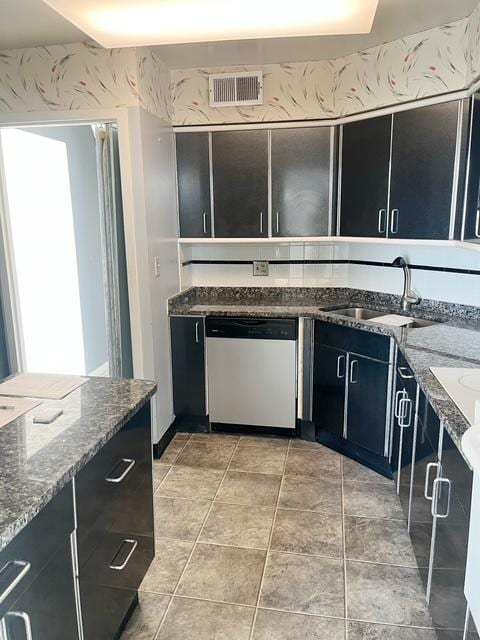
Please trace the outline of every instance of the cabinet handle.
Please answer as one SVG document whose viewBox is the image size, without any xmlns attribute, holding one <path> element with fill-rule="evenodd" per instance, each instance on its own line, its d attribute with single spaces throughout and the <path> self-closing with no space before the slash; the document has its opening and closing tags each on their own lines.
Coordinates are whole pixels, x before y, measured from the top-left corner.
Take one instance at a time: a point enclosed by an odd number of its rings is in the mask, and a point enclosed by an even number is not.
<svg viewBox="0 0 480 640">
<path fill-rule="evenodd" d="M 121 475 L 117 477 L 113 477 L 112 475 L 106 476 L 105 480 L 110 483 L 121 483 L 125 478 L 134 466 L 136 461 L 133 459 L 122 458 L 120 462 L 117 464 L 113 470 L 114 471 L 118 465 L 122 462 L 127 463 L 127 467 Z"/>
<path fill-rule="evenodd" d="M 409 397 L 405 397 L 400 400 L 399 407 L 399 417 L 398 424 L 402 429 L 407 428 L 411 426 L 412 412 L 412 402 Z M 404 420 L 408 414 L 408 421 Z"/>
<path fill-rule="evenodd" d="M 29 571 L 32 565 L 26 561 L 14 560 L 6 563 L 0 570 L 0 581 L 2 576 L 8 569 L 8 568 L 13 566 L 19 568 L 20 570 L 16 577 L 12 580 L 0 594 L 0 604 L 3 603 L 8 596 L 15 588 L 21 581 Z"/>
<path fill-rule="evenodd" d="M 379 209 L 378 214 L 378 224 L 377 229 L 379 234 L 384 234 L 386 230 L 386 209 Z"/>
<path fill-rule="evenodd" d="M 399 412 L 400 404 L 400 399 L 405 397 L 407 394 L 405 390 L 398 390 L 395 395 L 394 412 L 395 416 L 398 420 L 400 416 Z"/>
<path fill-rule="evenodd" d="M 397 370 L 399 374 L 402 379 L 413 379 L 414 377 L 413 373 L 406 367 L 398 367 Z"/>
<path fill-rule="evenodd" d="M 278 234 L 280 233 L 279 224 L 279 213 L 277 210 L 276 215 L 276 233 Z"/>
<path fill-rule="evenodd" d="M 336 374 L 338 379 L 340 379 L 344 378 L 345 374 L 345 368 L 343 372 L 344 373 L 340 373 L 340 367 L 343 359 L 344 362 L 345 360 L 346 355 L 339 355 L 337 358 L 337 367 Z"/>
<path fill-rule="evenodd" d="M 263 212 L 260 212 L 260 235 L 263 235 Z"/>
<path fill-rule="evenodd" d="M 120 571 L 124 569 L 128 563 L 138 545 L 138 541 L 133 539 L 126 539 L 122 541 L 122 542 L 116 552 L 109 567 L 111 569 Z M 114 564 L 114 560 L 119 554 L 122 548 L 126 544 L 130 544 L 131 548 L 126 557 L 123 563 L 119 564 Z"/>
<path fill-rule="evenodd" d="M 433 517 L 440 519 L 444 519 L 448 517 L 450 512 L 451 492 L 451 481 L 447 478 L 440 478 L 435 478 L 433 485 L 433 498 L 431 508 L 431 512 Z M 448 495 L 446 509 L 444 513 L 442 514 L 438 512 L 438 501 L 442 484 L 446 484 L 448 491 Z"/>
<path fill-rule="evenodd" d="M 203 213 L 203 234 L 206 235 L 207 235 L 207 215 L 205 210 Z"/>
<path fill-rule="evenodd" d="M 433 468 L 438 469 L 440 463 L 436 462 L 431 462 L 427 464 L 426 471 L 425 479 L 424 492 L 424 497 L 428 500 L 432 500 L 433 498 L 433 491 L 431 496 L 428 492 L 428 488 L 430 481 L 430 473 Z"/>
<path fill-rule="evenodd" d="M 390 230 L 391 234 L 397 234 L 398 232 L 399 211 L 400 210 L 396 208 L 391 210 Z"/>
<path fill-rule="evenodd" d="M 475 236 L 478 238 L 480 238 L 480 208 L 478 208 L 476 212 L 475 232 Z"/>
<path fill-rule="evenodd" d="M 25 612 L 15 611 L 11 611 L 6 614 L 5 618 L 11 616 L 11 617 L 20 618 L 23 622 L 25 630 L 25 636 L 26 640 L 33 640 L 32 630 L 30 616 Z"/>
<path fill-rule="evenodd" d="M 354 384 L 358 382 L 358 378 L 355 378 L 354 375 L 354 368 L 356 364 L 357 366 L 357 374 L 358 372 L 358 360 L 352 360 L 350 364 L 350 380 L 349 380 L 351 384 Z"/>
<path fill-rule="evenodd" d="M 195 339 L 196 343 L 199 343 L 199 322 L 196 322 L 195 325 Z"/>
</svg>

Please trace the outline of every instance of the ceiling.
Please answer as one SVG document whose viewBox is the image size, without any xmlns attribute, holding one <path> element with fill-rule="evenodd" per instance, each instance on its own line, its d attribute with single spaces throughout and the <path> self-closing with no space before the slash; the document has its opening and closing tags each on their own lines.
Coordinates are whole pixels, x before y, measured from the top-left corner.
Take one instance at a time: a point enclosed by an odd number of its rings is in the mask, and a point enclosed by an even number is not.
<svg viewBox="0 0 480 640">
<path fill-rule="evenodd" d="M 206 66 L 251 65 L 286 62 L 295 62 L 335 58 L 453 21 L 468 16 L 477 4 L 479 0 L 379 0 L 379 5 L 371 33 L 362 35 L 319 36 L 232 41 L 193 44 L 167 45 L 156 47 L 157 52 L 170 68 L 184 68 Z M 41 0 L 0 0 L 0 50 L 76 42 L 88 39 L 85 34 L 58 14 Z"/>
</svg>

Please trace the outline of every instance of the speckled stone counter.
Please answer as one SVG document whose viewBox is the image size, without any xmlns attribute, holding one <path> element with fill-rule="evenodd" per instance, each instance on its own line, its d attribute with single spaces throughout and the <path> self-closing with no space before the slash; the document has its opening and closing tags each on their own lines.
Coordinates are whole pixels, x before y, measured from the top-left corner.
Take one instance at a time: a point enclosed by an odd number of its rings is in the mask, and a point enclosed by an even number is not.
<svg viewBox="0 0 480 640">
<path fill-rule="evenodd" d="M 156 392 L 156 384 L 147 381 L 100 378 L 89 378 L 87 382 L 62 400 L 44 401 L 41 405 L 62 408 L 64 413 L 50 425 L 33 424 L 35 409 L 0 429 L 0 551 L 4 548 L 39 512 L 50 500 L 150 398 Z"/>
<path fill-rule="evenodd" d="M 356 306 L 394 313 L 400 313 L 400 296 L 347 288 L 265 288 L 193 287 L 171 298 L 169 305 L 170 315 L 193 315 L 243 317 L 310 317 L 333 323 L 392 336 L 409 363 L 419 384 L 454 441 L 461 451 L 461 437 L 470 426 L 444 389 L 430 371 L 430 367 L 455 367 L 480 368 L 480 308 L 431 300 L 424 300 L 407 314 L 411 316 L 440 321 L 440 324 L 414 329 L 393 327 L 336 315 L 331 311 L 348 306 Z"/>
</svg>

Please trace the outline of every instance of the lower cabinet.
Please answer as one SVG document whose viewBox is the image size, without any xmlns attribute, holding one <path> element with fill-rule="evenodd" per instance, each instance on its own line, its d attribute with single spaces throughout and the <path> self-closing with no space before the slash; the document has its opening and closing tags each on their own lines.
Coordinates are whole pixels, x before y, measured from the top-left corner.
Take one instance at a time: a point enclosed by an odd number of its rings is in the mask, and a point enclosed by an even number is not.
<svg viewBox="0 0 480 640">
<path fill-rule="evenodd" d="M 0 554 L 0 637 L 4 640 L 79 640 L 76 600 L 75 581 L 71 545 L 71 535 L 74 529 L 73 492 L 70 482 L 50 502 L 14 539 Z"/>
<path fill-rule="evenodd" d="M 385 451 L 389 388 L 389 340 L 383 336 L 333 325 L 317 322 L 315 329 L 313 380 L 312 418 L 315 425 L 317 440 L 387 475 L 389 468 Z M 385 362 L 378 358 L 386 358 Z"/>
<path fill-rule="evenodd" d="M 84 634 L 85 640 L 112 640 L 118 637 L 138 600 L 137 590 L 154 556 L 154 532 L 150 421 L 150 405 L 146 405 L 124 426 L 76 476 L 76 492 L 79 578 Z"/>
</svg>

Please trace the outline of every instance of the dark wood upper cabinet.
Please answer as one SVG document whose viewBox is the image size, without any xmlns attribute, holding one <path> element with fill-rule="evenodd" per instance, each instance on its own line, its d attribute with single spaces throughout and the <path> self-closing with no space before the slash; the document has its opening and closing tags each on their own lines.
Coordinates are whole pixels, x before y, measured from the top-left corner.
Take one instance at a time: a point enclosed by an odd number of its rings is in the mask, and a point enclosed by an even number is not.
<svg viewBox="0 0 480 640">
<path fill-rule="evenodd" d="M 327 236 L 329 231 L 330 203 L 331 141 L 331 127 L 319 127 L 317 128 L 279 129 L 271 131 L 272 218 L 272 236 Z"/>
<path fill-rule="evenodd" d="M 393 123 L 389 237 L 420 239 L 448 239 L 449 235 L 455 167 L 459 101 L 454 101 L 400 112 L 394 115 Z"/>
<path fill-rule="evenodd" d="M 462 239 L 480 242 L 480 96 L 476 95 L 472 100 L 470 107 L 469 117 L 471 124 L 469 147 L 469 157 L 468 178 L 467 187 L 465 195 L 465 215 Z"/>
<path fill-rule="evenodd" d="M 212 133 L 212 149 L 214 200 L 214 221 L 216 237 L 268 237 L 268 132 L 264 130 L 216 132 Z"/>
<path fill-rule="evenodd" d="M 343 125 L 339 152 L 340 164 L 339 170 L 340 190 L 340 236 L 385 237 L 387 229 L 388 188 L 391 127 L 392 116 L 388 115 L 359 121 Z"/>
<path fill-rule="evenodd" d="M 212 237 L 211 223 L 209 148 L 209 133 L 183 133 L 176 135 L 176 146 L 177 168 L 179 219 L 180 237 Z"/>
</svg>

